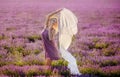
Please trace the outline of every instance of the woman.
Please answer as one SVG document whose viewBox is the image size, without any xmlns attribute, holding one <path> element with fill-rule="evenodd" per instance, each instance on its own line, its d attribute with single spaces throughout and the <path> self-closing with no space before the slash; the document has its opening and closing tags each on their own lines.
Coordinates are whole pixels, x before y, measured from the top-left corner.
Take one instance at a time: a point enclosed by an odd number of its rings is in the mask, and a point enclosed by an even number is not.
<svg viewBox="0 0 120 77">
<path fill-rule="evenodd" d="M 49 66 L 51 65 L 51 61 L 54 60 L 58 60 L 60 58 L 58 50 L 54 40 L 54 38 L 58 31 L 58 18 L 57 20 L 58 16 L 57 18 L 57 12 L 58 14 L 60 10 L 59 10 L 55 12 L 50 14 L 49 16 L 48 14 L 48 16 L 45 27 L 42 32 L 41 35 L 42 33 L 42 39 L 44 44 L 45 54 L 46 61 L 46 65 L 50 65 Z"/>
<path fill-rule="evenodd" d="M 67 49 L 68 49 L 72 41 L 72 37 L 77 33 L 77 25 L 78 21 L 76 16 L 69 10 L 65 8 L 62 9 L 57 11 L 53 13 L 48 16 L 47 24 L 45 25 L 47 25 L 45 29 L 42 34 L 43 38 L 44 45 L 46 52 L 49 56 L 49 60 L 55 60 L 59 59 L 58 57 L 58 53 L 60 52 L 62 57 L 67 61 L 68 61 L 68 67 L 70 70 L 71 74 L 76 74 L 74 75 L 78 74 L 80 75 L 79 71 L 77 66 L 75 57 L 73 56 L 72 55 Z M 52 45 L 45 42 L 49 42 L 54 40 L 53 39 L 57 32 L 58 34 L 59 32 L 59 42 L 58 51 L 56 48 L 54 44 L 56 43 L 54 42 L 52 42 Z M 51 46 L 49 45 L 53 46 L 49 49 L 53 50 L 55 50 L 50 52 L 49 52 L 48 48 Z M 44 36 L 49 37 L 46 41 L 44 37 Z M 51 52 L 52 54 L 50 57 Z"/>
</svg>

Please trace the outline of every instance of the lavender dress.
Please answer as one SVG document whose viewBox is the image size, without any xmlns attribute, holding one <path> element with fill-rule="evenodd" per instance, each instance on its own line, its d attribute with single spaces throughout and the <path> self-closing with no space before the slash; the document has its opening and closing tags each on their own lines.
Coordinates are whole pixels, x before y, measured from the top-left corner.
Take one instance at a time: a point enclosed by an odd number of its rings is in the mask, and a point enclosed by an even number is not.
<svg viewBox="0 0 120 77">
<path fill-rule="evenodd" d="M 50 58 L 52 60 L 58 60 L 59 58 L 58 51 L 55 45 L 55 41 L 53 40 L 49 40 L 48 34 L 48 30 L 46 28 L 42 33 L 42 38 L 45 51 L 45 58 Z"/>
</svg>

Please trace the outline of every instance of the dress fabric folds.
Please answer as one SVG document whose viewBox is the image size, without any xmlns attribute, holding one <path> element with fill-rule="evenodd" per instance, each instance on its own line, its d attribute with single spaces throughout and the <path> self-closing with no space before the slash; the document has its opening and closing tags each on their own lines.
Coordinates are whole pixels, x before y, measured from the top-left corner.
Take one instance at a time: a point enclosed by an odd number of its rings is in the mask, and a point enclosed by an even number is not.
<svg viewBox="0 0 120 77">
<path fill-rule="evenodd" d="M 53 40 L 49 40 L 48 31 L 46 28 L 41 34 L 42 34 L 42 38 L 45 51 L 45 58 L 50 58 L 52 60 L 58 60 L 60 58 L 59 55 L 58 51 L 55 45 L 55 41 Z"/>
</svg>

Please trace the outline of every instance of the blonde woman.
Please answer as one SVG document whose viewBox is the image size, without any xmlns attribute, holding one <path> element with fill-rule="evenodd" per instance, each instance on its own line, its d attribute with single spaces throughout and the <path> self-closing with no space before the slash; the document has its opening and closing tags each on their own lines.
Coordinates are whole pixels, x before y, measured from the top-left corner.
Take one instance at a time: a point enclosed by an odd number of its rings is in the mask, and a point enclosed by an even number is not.
<svg viewBox="0 0 120 77">
<path fill-rule="evenodd" d="M 59 10 L 55 12 L 48 15 L 46 22 L 45 28 L 43 30 L 41 34 L 42 34 L 42 38 L 45 51 L 45 55 L 46 63 L 47 65 L 51 65 L 52 60 L 56 60 L 60 59 L 60 55 L 58 49 L 57 50 L 58 46 L 57 48 L 54 38 L 55 36 L 58 32 L 58 18 L 57 13 L 58 13 L 61 11 Z"/>
</svg>

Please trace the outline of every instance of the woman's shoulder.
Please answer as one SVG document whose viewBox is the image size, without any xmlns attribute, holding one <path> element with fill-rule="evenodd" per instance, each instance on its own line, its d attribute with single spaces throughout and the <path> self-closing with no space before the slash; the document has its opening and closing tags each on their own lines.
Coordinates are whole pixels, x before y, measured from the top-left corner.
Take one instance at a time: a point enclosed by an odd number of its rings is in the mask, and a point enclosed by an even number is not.
<svg viewBox="0 0 120 77">
<path fill-rule="evenodd" d="M 40 33 L 41 34 L 46 30 L 47 30 L 46 26 L 45 29 L 44 27 Z"/>
</svg>

